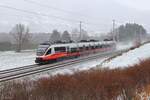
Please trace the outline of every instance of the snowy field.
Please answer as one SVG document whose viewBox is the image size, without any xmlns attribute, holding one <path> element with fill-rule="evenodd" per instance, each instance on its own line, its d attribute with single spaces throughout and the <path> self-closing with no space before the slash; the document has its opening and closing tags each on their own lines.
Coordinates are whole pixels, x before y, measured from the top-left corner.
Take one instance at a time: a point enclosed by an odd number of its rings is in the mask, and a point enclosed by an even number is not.
<svg viewBox="0 0 150 100">
<path fill-rule="evenodd" d="M 148 44 L 146 44 L 136 49 L 135 49 L 123 54 L 122 56 L 119 56 L 115 58 L 108 62 L 105 62 L 103 65 L 103 67 L 108 67 L 112 68 L 121 67 L 126 67 L 134 65 L 139 63 L 140 61 L 150 58 L 150 43 Z"/>
<path fill-rule="evenodd" d="M 22 53 L 17 53 L 13 51 L 8 51 L 0 52 L 0 70 L 2 70 L 14 68 L 24 66 L 30 65 L 34 64 L 35 56 L 35 50 L 27 50 L 25 51 L 20 52 Z"/>
</svg>

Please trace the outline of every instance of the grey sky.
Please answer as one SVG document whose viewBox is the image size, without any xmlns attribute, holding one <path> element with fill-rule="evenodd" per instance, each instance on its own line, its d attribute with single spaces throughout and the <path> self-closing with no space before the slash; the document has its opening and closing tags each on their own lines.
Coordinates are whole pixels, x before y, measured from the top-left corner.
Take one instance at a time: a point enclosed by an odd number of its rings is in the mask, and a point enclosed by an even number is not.
<svg viewBox="0 0 150 100">
<path fill-rule="evenodd" d="M 54 29 L 58 29 L 59 31 L 68 30 L 70 31 L 74 28 L 79 28 L 79 22 L 74 22 L 74 20 L 81 21 L 79 20 L 83 21 L 83 28 L 87 30 L 89 31 L 87 32 L 107 32 L 111 30 L 112 26 L 112 20 L 115 19 L 116 21 L 117 26 L 118 26 L 127 22 L 133 22 L 141 24 L 149 31 L 150 31 L 150 26 L 149 28 L 150 22 L 149 23 L 150 13 L 150 1 L 146 0 L 26 0 L 0 0 L 0 5 L 5 5 L 16 8 L 34 12 L 39 13 L 38 15 L 25 13 L 23 12 L 16 11 L 5 8 L 0 7 L 0 32 L 9 32 L 14 25 L 18 23 L 22 23 L 28 25 L 30 28 L 32 32 L 51 32 L 53 28 Z M 69 21 L 62 20 L 55 18 L 54 18 L 50 16 L 60 17 L 68 20 Z M 42 4 L 41 5 L 37 5 L 26 1 L 34 1 L 40 4 Z M 48 15 L 50 17 L 42 16 L 41 16 L 40 13 Z M 53 7 L 57 9 L 54 9 L 49 7 Z"/>
</svg>

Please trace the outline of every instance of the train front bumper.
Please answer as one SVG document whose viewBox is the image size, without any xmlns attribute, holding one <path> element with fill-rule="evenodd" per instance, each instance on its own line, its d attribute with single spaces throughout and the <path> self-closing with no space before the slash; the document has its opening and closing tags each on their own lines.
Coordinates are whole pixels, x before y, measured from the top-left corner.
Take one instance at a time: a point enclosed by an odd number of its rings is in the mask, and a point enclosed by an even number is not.
<svg viewBox="0 0 150 100">
<path fill-rule="evenodd" d="M 43 58 L 41 58 L 37 57 L 35 61 L 35 63 L 43 63 L 44 62 Z"/>
</svg>

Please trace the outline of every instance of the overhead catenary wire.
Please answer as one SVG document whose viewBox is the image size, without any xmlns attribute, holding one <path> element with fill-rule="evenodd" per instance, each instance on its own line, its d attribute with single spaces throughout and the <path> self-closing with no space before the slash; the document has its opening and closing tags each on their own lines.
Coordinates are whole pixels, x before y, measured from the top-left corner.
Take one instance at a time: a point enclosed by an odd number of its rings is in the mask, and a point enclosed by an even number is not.
<svg viewBox="0 0 150 100">
<path fill-rule="evenodd" d="M 26 13 L 36 15 L 47 17 L 49 17 L 61 20 L 69 22 L 67 21 L 69 21 L 78 23 L 79 21 L 78 20 L 68 19 L 56 16 L 44 14 L 45 13 L 41 13 L 30 11 L 17 8 L 5 5 L 1 5 L 0 3 L 0 7 L 9 9 L 17 11 Z M 67 26 L 68 26 L 68 25 L 67 24 Z"/>
<path fill-rule="evenodd" d="M 48 14 L 41 13 L 32 11 L 28 11 L 28 10 L 21 9 L 14 7 L 9 6 L 0 4 L 0 7 L 9 9 L 21 12 L 28 13 L 32 14 L 37 15 L 48 17 L 49 17 L 61 20 L 66 21 L 79 23 L 81 20 L 78 20 L 66 18 L 61 17 Z M 83 21 L 81 22 L 84 22 L 85 24 L 97 26 L 100 24 L 91 23 Z"/>
<path fill-rule="evenodd" d="M 85 16 L 85 15 L 77 13 L 78 12 L 75 12 L 63 9 L 51 6 L 40 3 L 37 2 L 33 0 L 23 0 L 26 2 L 34 4 L 39 6 L 44 7 L 55 10 L 69 14 L 73 14 L 79 16 Z"/>
<path fill-rule="evenodd" d="M 41 7 L 44 7 L 55 10 L 69 14 L 72 14 L 77 16 L 81 16 L 85 18 L 87 18 L 87 15 L 86 15 L 79 13 L 67 10 L 55 7 L 54 7 L 40 3 L 37 2 L 33 0 L 23 0 L 29 3 L 31 3 L 37 5 Z M 81 22 L 81 21 L 85 23 L 85 24 L 97 26 L 100 24 L 90 22 L 82 21 L 84 20 L 80 20 L 77 22 Z M 89 20 L 89 19 L 88 18 L 88 20 Z M 98 18 L 98 20 L 99 20 L 99 19 Z"/>
<path fill-rule="evenodd" d="M 49 17 L 62 20 L 65 21 L 78 22 L 80 21 L 78 20 L 71 19 L 67 18 L 64 18 L 57 16 L 50 15 L 42 13 L 34 12 L 35 11 L 30 11 L 22 9 L 21 9 L 14 7 L 9 6 L 0 4 L 0 7 L 9 9 L 21 12 L 28 13 L 32 14 L 37 15 L 48 17 Z"/>
<path fill-rule="evenodd" d="M 58 27 L 63 27 L 67 29 L 68 28 L 73 29 L 73 27 L 71 25 L 67 24 L 62 24 L 64 23 L 58 24 L 53 23 L 55 22 L 51 23 L 47 23 L 47 25 L 42 25 L 43 23 L 42 22 L 44 21 L 39 20 L 40 18 L 41 19 L 43 18 L 39 16 L 34 16 L 34 18 L 33 17 L 29 16 L 25 16 L 18 14 L 16 14 L 12 13 L 14 14 L 10 13 L 1 13 L 1 17 L 2 16 L 6 14 L 8 15 L 6 16 L 17 18 L 18 20 L 17 19 L 18 22 L 23 24 L 25 20 L 26 22 L 27 20 L 27 22 L 28 24 L 26 25 L 30 24 L 29 25 L 31 24 L 29 23 L 28 22 L 34 23 L 35 23 L 35 26 L 37 24 L 38 26 L 37 22 L 38 23 L 42 26 L 39 27 L 43 27 L 42 28 L 47 30 L 48 28 L 49 30 L 49 26 L 53 27 L 55 30 L 56 25 Z M 39 19 L 35 20 L 36 17 L 36 19 Z"/>
<path fill-rule="evenodd" d="M 34 11 L 30 11 L 22 9 L 21 9 L 14 7 L 9 6 L 0 4 L 0 7 L 9 9 L 17 11 L 31 14 L 38 15 L 46 17 L 49 17 L 61 20 L 65 21 L 69 22 L 67 21 L 72 22 L 79 23 L 80 21 L 81 20 L 77 20 L 65 18 L 60 17 L 47 14 L 35 12 Z M 85 23 L 84 24 L 92 25 L 97 26 L 96 24 L 91 23 L 87 23 L 83 21 L 81 21 Z"/>
<path fill-rule="evenodd" d="M 83 17 L 86 18 L 91 16 L 85 15 L 82 13 L 72 11 L 60 8 L 59 8 L 52 6 L 48 5 L 38 2 L 37 2 L 34 0 L 23 0 L 26 2 L 31 4 L 31 3 L 35 5 L 39 5 L 38 6 L 46 8 L 55 10 L 61 12 L 68 14 L 71 14 L 77 16 Z M 90 17 L 90 19 L 91 19 L 91 18 Z M 95 18 L 94 19 L 95 21 Z M 96 19 L 97 19 L 97 18 L 96 17 Z M 98 19 L 99 21 L 99 18 Z"/>
<path fill-rule="evenodd" d="M 82 23 L 86 24 L 86 25 L 90 26 L 91 29 L 91 26 L 95 27 L 96 29 L 96 26 L 99 31 L 100 24 L 90 23 L 92 22 L 86 22 L 78 19 L 74 19 L 66 18 L 58 16 L 56 16 L 49 14 L 42 13 L 33 11 L 26 10 L 14 7 L 2 4 L 0 4 L 0 7 L 3 8 L 4 8 L 17 11 L 26 13 L 34 15 L 37 15 L 45 17 L 58 19 L 63 21 L 76 23 L 76 24 L 81 22 L 82 21 Z"/>
</svg>

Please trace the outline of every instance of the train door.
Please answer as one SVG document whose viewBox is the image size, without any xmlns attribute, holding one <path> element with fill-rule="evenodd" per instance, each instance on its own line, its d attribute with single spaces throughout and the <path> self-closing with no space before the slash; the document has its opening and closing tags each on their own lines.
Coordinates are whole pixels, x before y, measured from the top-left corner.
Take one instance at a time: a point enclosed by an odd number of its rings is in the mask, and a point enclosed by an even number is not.
<svg viewBox="0 0 150 100">
<path fill-rule="evenodd" d="M 51 48 L 50 47 L 46 53 L 46 55 L 50 55 L 52 52 Z"/>
<path fill-rule="evenodd" d="M 70 53 L 70 48 L 68 47 L 70 46 L 66 47 L 66 52 L 69 53 Z"/>
</svg>

